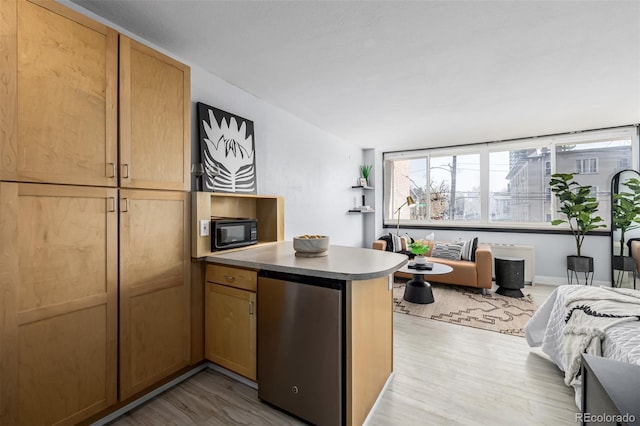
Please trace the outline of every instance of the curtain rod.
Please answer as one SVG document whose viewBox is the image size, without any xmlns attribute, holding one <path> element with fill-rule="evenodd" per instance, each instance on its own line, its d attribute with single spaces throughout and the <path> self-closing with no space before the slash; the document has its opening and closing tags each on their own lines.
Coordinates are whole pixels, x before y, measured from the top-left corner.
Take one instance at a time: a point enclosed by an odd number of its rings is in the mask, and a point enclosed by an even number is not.
<svg viewBox="0 0 640 426">
<path fill-rule="evenodd" d="M 438 146 L 423 148 L 417 148 L 404 150 L 388 151 L 384 151 L 383 154 L 389 154 L 405 152 L 414 152 L 432 149 L 456 147 L 465 147 L 479 145 L 488 145 L 494 143 L 499 143 L 541 138 L 559 136 L 578 134 L 582 133 L 618 129 L 629 127 L 635 127 L 640 138 L 640 123 L 635 123 L 633 124 L 623 125 L 601 128 L 582 130 L 556 133 L 534 136 L 515 138 L 482 142 L 464 143 L 466 144 L 443 146 Z"/>
</svg>

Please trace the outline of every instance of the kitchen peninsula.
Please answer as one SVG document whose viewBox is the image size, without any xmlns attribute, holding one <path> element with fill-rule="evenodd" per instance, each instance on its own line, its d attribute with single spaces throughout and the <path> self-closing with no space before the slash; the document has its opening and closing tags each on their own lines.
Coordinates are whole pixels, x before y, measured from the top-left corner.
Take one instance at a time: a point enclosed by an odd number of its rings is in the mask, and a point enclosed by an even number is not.
<svg viewBox="0 0 640 426">
<path fill-rule="evenodd" d="M 214 253 L 206 258 L 206 352 L 208 358 L 236 371 L 258 382 L 259 395 L 261 399 L 315 424 L 336 424 L 359 425 L 363 423 L 393 371 L 393 306 L 391 274 L 407 262 L 403 255 L 362 248 L 331 246 L 327 256 L 314 258 L 296 257 L 291 242 L 281 241 L 236 251 Z M 257 330 L 257 376 L 251 368 L 251 357 L 238 356 L 238 362 L 220 346 L 232 336 L 216 336 L 215 324 L 234 316 L 221 313 L 225 304 L 218 299 L 231 296 L 249 303 L 253 324 L 249 323 L 248 330 Z M 257 320 L 253 314 L 257 302 Z M 243 360 L 249 360 L 245 369 Z"/>
</svg>

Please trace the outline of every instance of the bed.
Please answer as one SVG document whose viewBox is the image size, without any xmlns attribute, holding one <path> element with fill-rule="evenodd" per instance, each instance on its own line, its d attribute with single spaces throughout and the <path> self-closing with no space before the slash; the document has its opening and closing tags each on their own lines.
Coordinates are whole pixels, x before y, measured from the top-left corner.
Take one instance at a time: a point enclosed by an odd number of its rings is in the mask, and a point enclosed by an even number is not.
<svg viewBox="0 0 640 426">
<path fill-rule="evenodd" d="M 574 388 L 576 392 L 576 405 L 580 408 L 581 394 L 580 361 L 582 352 L 640 365 L 640 294 L 639 290 L 571 285 L 564 285 L 556 288 L 534 314 L 525 327 L 525 336 L 530 347 L 540 347 L 565 374 L 565 384 Z"/>
</svg>

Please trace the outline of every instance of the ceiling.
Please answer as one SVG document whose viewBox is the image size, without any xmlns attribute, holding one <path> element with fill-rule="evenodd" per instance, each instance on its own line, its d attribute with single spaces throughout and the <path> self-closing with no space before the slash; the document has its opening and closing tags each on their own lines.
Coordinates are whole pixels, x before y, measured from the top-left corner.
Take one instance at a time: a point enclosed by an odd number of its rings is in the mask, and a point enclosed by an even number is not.
<svg viewBox="0 0 640 426">
<path fill-rule="evenodd" d="M 640 1 L 628 1 L 517 1 L 311 1 L 71 0 L 77 4 L 181 58 L 204 69 L 259 98 L 360 147 L 387 150 L 417 148 L 499 140 L 636 123 L 640 121 Z"/>
</svg>

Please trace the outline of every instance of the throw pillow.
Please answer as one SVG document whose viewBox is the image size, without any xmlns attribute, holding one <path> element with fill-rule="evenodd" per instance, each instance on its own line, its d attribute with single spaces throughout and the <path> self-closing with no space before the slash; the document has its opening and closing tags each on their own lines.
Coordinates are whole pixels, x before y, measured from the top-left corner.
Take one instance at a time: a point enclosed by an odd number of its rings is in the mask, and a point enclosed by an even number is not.
<svg viewBox="0 0 640 426">
<path fill-rule="evenodd" d="M 459 243 L 436 243 L 429 257 L 449 259 L 454 260 L 460 260 L 462 251 L 463 245 Z"/>
<path fill-rule="evenodd" d="M 461 259 L 463 260 L 467 260 L 474 261 L 475 259 L 475 251 L 477 247 L 478 239 L 477 237 L 476 237 L 468 241 L 465 241 L 461 252 Z"/>
<path fill-rule="evenodd" d="M 409 248 L 409 244 L 413 242 L 413 239 L 407 234 L 400 236 L 390 233 L 389 236 L 392 241 L 392 252 L 408 252 Z"/>
<path fill-rule="evenodd" d="M 393 252 L 393 240 L 391 236 L 389 235 L 384 235 L 379 238 L 378 239 L 386 242 L 386 246 L 385 251 Z"/>
</svg>

